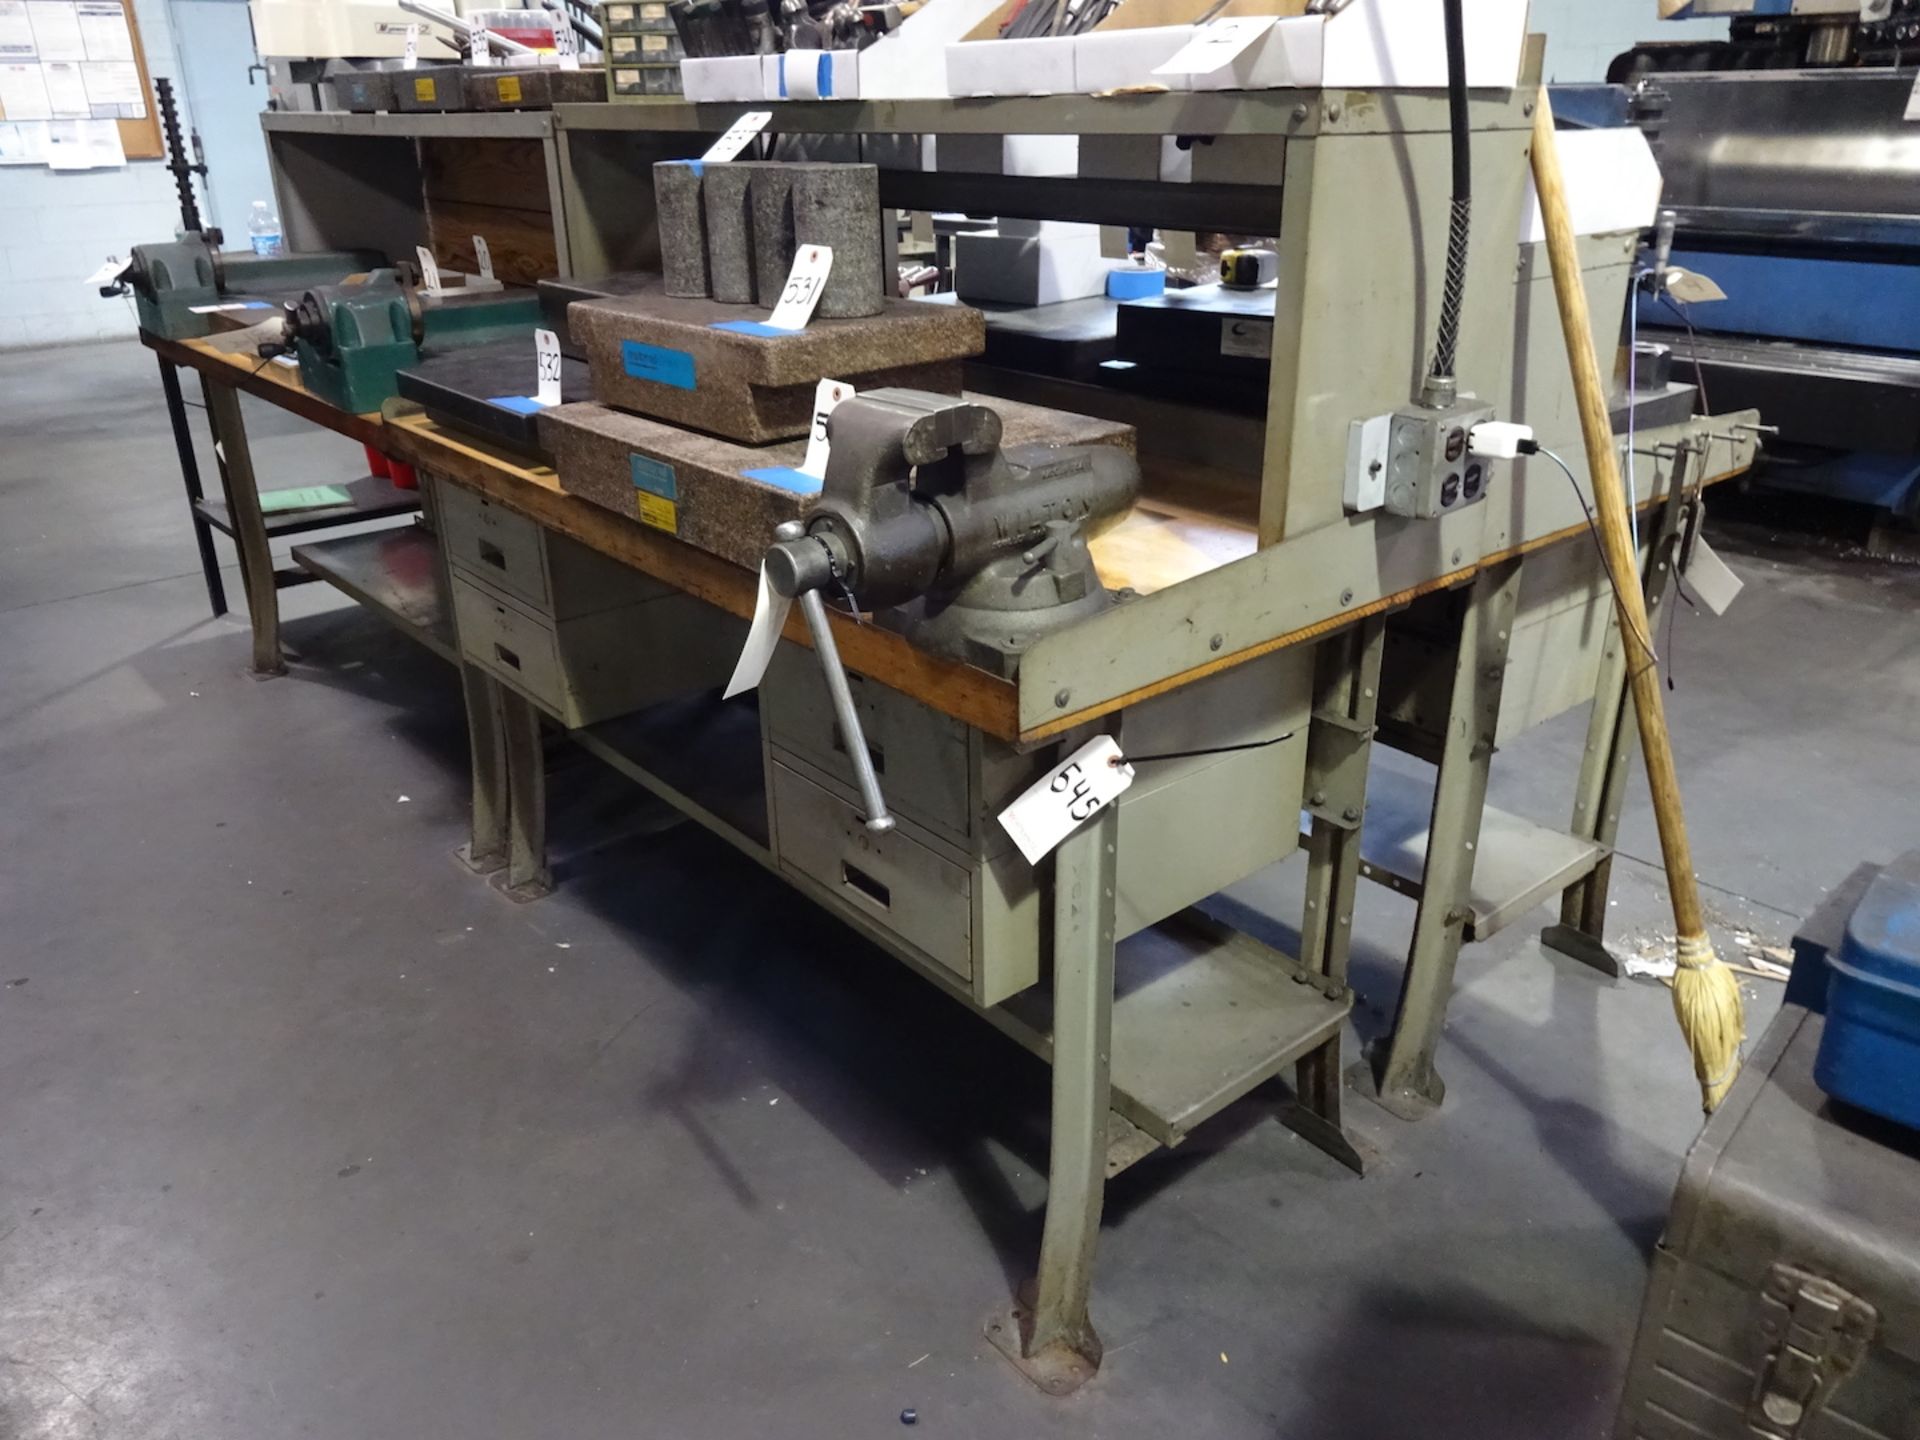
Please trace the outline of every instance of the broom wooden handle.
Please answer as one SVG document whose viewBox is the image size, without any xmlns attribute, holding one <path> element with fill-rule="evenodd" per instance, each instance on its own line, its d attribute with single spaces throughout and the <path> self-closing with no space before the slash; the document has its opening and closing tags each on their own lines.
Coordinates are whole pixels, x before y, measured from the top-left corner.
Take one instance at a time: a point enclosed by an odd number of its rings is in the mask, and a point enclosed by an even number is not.
<svg viewBox="0 0 1920 1440">
<path fill-rule="evenodd" d="M 1617 598 L 1622 643 L 1627 647 L 1631 690 L 1679 938 L 1704 937 L 1705 927 L 1664 707 L 1657 661 L 1649 646 L 1650 632 L 1606 393 L 1592 339 L 1592 324 L 1556 141 L 1554 118 L 1545 88 L 1537 101 L 1531 161 L 1544 222 L 1553 281 L 1579 408 L 1604 556 Z"/>
</svg>

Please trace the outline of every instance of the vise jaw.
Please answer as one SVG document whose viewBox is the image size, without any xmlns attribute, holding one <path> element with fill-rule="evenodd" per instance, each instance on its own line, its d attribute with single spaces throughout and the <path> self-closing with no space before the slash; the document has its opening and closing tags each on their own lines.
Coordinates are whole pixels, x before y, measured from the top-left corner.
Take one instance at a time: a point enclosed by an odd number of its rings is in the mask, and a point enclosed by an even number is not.
<svg viewBox="0 0 1920 1440">
<path fill-rule="evenodd" d="M 1002 422 L 993 410 L 975 402 L 910 389 L 881 389 L 860 394 L 837 407 L 828 421 L 831 448 L 822 493 L 801 537 L 778 541 L 767 556 L 769 580 L 781 594 L 836 591 L 927 648 L 1011 677 L 1024 650 L 1042 635 L 1107 607 L 1115 598 L 1100 581 L 1087 543 L 1097 524 L 1124 514 L 1139 492 L 1140 476 L 1134 457 L 1112 447 L 1057 448 L 1041 445 L 1002 449 Z"/>
</svg>

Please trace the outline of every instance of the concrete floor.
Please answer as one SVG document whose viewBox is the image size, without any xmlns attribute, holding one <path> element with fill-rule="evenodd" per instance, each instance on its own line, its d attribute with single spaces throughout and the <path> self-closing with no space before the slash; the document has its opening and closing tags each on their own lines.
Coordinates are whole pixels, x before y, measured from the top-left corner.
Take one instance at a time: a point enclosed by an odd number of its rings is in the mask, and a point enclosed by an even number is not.
<svg viewBox="0 0 1920 1440">
<path fill-rule="evenodd" d="M 556 824 L 562 891 L 521 909 L 461 870 L 465 742 L 452 672 L 318 586 L 288 595 L 291 676 L 249 680 L 244 626 L 208 619 L 151 361 L 135 346 L 0 354 L 0 1438 L 204 1440 L 887 1435 L 911 1405 L 926 1436 L 1581 1438 L 1606 1434 L 1653 1239 L 1699 1114 L 1664 990 L 1607 984 L 1540 951 L 1531 921 L 1466 954 L 1441 1065 L 1452 1089 L 1442 1112 L 1410 1127 L 1355 1099 L 1350 1117 L 1376 1164 L 1355 1180 L 1276 1123 L 1263 1093 L 1112 1186 L 1094 1296 L 1107 1367 L 1079 1397 L 1045 1400 L 980 1341 L 979 1323 L 1032 1263 L 1043 1199 L 1044 1071 L 1021 1051 L 691 827 L 646 834 L 659 817 L 637 791 L 581 760 L 567 765 Z M 1920 776 L 1920 580 L 1914 572 L 1751 547 L 1733 557 L 1750 588 L 1727 619 L 1678 618 L 1673 712 L 1701 872 L 1718 919 L 1777 943 L 1853 864 L 1913 845 Z M 1516 744 L 1496 762 L 1496 801 L 1547 819 L 1564 809 L 1583 729 L 1575 716 Z M 1393 999 L 1412 907 L 1371 891 L 1360 915 L 1361 1030 L 1376 1033 Z M 274 483 L 354 474 L 353 447 L 261 410 L 256 451 Z M 1619 934 L 1664 929 L 1649 816 L 1636 795 L 1615 893 Z M 1291 920 L 1298 865 L 1240 886 L 1239 897 Z M 1778 999 L 1767 985 L 1752 1005 L 1756 1031 Z"/>
</svg>

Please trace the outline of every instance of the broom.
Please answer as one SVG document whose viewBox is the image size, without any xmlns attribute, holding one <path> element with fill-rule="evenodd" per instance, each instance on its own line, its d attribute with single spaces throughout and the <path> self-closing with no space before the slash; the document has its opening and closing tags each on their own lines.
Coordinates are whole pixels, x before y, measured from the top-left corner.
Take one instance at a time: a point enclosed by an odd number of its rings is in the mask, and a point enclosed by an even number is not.
<svg viewBox="0 0 1920 1440">
<path fill-rule="evenodd" d="M 1536 111 L 1531 158 L 1591 474 L 1604 560 L 1612 578 L 1622 642 L 1628 648 L 1630 684 L 1676 925 L 1676 970 L 1672 990 L 1675 1012 L 1690 1049 L 1705 1108 L 1710 1114 L 1724 1097 L 1739 1070 L 1744 1024 L 1738 980 L 1716 954 L 1705 927 L 1647 618 L 1608 407 L 1592 339 L 1592 326 L 1557 147 L 1553 115 L 1546 90 L 1542 87 Z"/>
</svg>

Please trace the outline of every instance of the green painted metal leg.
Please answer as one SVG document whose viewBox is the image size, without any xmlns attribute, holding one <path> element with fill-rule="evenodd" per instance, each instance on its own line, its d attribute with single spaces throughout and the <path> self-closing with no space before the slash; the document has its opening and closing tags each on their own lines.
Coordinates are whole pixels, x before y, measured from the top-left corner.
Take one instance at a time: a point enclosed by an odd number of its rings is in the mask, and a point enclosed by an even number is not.
<svg viewBox="0 0 1920 1440">
<path fill-rule="evenodd" d="M 1316 731 L 1309 746 L 1309 793 L 1325 797 L 1317 807 L 1308 843 L 1308 877 L 1302 929 L 1302 964 L 1344 985 L 1351 948 L 1353 911 L 1360 872 L 1360 822 L 1345 817 L 1364 815 L 1367 762 L 1378 708 L 1379 678 L 1384 649 L 1385 619 L 1376 617 L 1322 648 L 1315 706 Z M 1284 1117 L 1290 1127 L 1357 1173 L 1364 1173 L 1364 1159 L 1345 1132 L 1342 1117 L 1341 1035 L 1337 1034 L 1296 1064 L 1296 1103 Z"/>
<path fill-rule="evenodd" d="M 238 392 L 230 386 L 205 382 L 203 390 L 214 435 L 222 483 L 241 560 L 253 638 L 252 673 L 261 679 L 282 675 L 286 669 L 281 652 L 275 573 Z"/>
<path fill-rule="evenodd" d="M 509 897 L 522 902 L 541 898 L 552 892 L 552 879 L 546 856 L 546 802 L 545 769 L 539 713 L 527 699 L 503 686 L 497 686 L 506 764 L 508 803 L 508 849 L 506 870 L 496 879 Z"/>
<path fill-rule="evenodd" d="M 511 807 L 501 686 L 474 666 L 462 664 L 461 677 L 470 737 L 472 798 L 470 840 L 461 853 L 462 861 L 478 873 L 490 874 L 507 865 L 509 857 L 509 819 Z"/>
<path fill-rule="evenodd" d="M 1542 943 L 1615 979 L 1624 976 L 1624 966 L 1604 944 L 1614 846 L 1627 784 L 1638 752 L 1638 733 L 1633 720 L 1625 654 L 1616 620 L 1612 624 L 1600 672 L 1578 784 L 1571 833 L 1596 841 L 1605 852 L 1593 869 L 1562 892 L 1561 922 L 1542 931 Z M 1685 521 L 1685 506 L 1668 506 L 1661 511 L 1661 528 L 1653 541 L 1643 581 L 1643 592 L 1651 634 L 1657 634 L 1660 617 L 1671 600 L 1672 578 Z"/>
<path fill-rule="evenodd" d="M 1061 844 L 1054 858 L 1052 1117 L 1048 1199 L 1037 1279 L 1032 1288 L 1032 1305 L 1016 1303 L 1012 1313 L 989 1321 L 989 1337 L 1041 1388 L 1054 1395 L 1068 1394 L 1093 1377 L 1103 1351 L 1089 1315 L 1089 1290 L 1104 1196 L 1108 1143 L 1111 1032 L 1114 989 L 1114 930 L 1117 810 L 1111 806 Z"/>
<path fill-rule="evenodd" d="M 1433 1064 L 1469 916 L 1468 901 L 1500 709 L 1502 687 L 1520 583 L 1521 563 L 1515 560 L 1485 571 L 1476 581 L 1462 624 L 1446 732 L 1437 776 L 1420 902 L 1397 1015 L 1377 1076 L 1379 1103 L 1402 1119 L 1417 1119 L 1442 1103 L 1446 1089 Z"/>
</svg>

